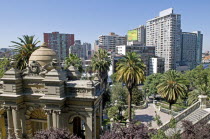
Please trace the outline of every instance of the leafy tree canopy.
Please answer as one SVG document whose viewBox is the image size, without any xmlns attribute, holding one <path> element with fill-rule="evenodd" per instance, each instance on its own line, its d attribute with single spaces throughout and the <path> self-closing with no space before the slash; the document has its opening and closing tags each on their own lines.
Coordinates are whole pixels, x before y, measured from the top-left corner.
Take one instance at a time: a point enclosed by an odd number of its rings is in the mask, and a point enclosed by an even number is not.
<svg viewBox="0 0 210 139">
<path fill-rule="evenodd" d="M 23 38 L 19 38 L 18 36 L 18 38 L 20 42 L 11 41 L 14 45 L 10 47 L 14 47 L 15 49 L 13 50 L 17 53 L 14 57 L 17 62 L 17 68 L 21 70 L 25 69 L 31 55 L 36 49 L 37 49 L 39 48 L 35 46 L 41 41 L 37 41 L 39 40 L 35 39 L 35 36 L 33 36 L 23 35 Z"/>
<path fill-rule="evenodd" d="M 9 64 L 10 60 L 6 58 L 4 58 L 0 60 L 0 78 L 2 78 L 5 72 L 5 71 L 9 69 Z"/>
</svg>

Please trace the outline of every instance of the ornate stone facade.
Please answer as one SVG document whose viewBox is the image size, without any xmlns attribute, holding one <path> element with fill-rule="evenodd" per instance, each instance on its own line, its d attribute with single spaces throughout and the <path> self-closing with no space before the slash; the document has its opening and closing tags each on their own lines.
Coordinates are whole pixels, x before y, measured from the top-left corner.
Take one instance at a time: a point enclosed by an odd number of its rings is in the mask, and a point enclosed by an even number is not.
<svg viewBox="0 0 210 139">
<path fill-rule="evenodd" d="M 76 71 L 64 70 L 60 67 L 52 50 L 43 45 L 33 53 L 30 59 L 29 64 L 25 71 L 20 71 L 13 66 L 10 70 L 6 71 L 5 75 L 1 78 L 0 87 L 0 138 L 9 138 L 15 134 L 16 138 L 20 139 L 26 136 L 30 139 L 36 131 L 53 127 L 56 128 L 68 128 L 70 132 L 76 134 L 82 138 L 91 139 L 99 138 L 100 131 L 102 123 L 102 97 L 103 89 L 100 88 L 100 82 L 97 80 L 78 80 L 75 76 Z M 12 60 L 11 65 L 15 65 L 15 61 Z M 74 75 L 70 73 L 74 71 Z"/>
</svg>

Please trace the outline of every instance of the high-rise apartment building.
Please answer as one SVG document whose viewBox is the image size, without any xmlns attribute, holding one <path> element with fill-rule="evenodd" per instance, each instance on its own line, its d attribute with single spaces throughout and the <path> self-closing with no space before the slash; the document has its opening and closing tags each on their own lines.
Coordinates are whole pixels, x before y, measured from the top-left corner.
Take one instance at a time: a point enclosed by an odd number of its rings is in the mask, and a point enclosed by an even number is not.
<svg viewBox="0 0 210 139">
<path fill-rule="evenodd" d="M 140 55 L 141 57 L 141 58 L 146 66 L 146 71 L 145 69 L 146 75 L 149 75 L 149 68 L 150 58 L 155 56 L 155 46 L 143 46 L 138 44 L 134 44 L 132 45 L 122 45 L 116 46 L 116 54 L 121 55 L 125 55 L 129 52 L 134 52 Z"/>
<path fill-rule="evenodd" d="M 98 47 L 101 48 L 106 49 L 106 50 L 114 52 L 115 51 L 115 47 L 118 45 L 125 45 L 127 40 L 126 37 L 127 36 L 120 36 L 112 32 L 108 35 L 103 35 L 99 36 L 99 38 Z"/>
<path fill-rule="evenodd" d="M 44 42 L 47 43 L 48 47 L 49 47 L 55 51 L 56 52 L 59 59 L 60 60 L 64 60 L 69 54 L 69 47 L 74 44 L 74 34 L 61 34 L 58 32 L 53 32 L 51 33 L 44 33 Z"/>
<path fill-rule="evenodd" d="M 203 36 L 200 31 L 196 31 L 194 32 L 182 32 L 182 40 L 181 57 L 181 63 L 179 64 L 183 65 L 188 66 L 189 69 L 193 69 L 194 68 L 198 65 L 201 64 L 202 54 L 202 48 Z"/>
<path fill-rule="evenodd" d="M 146 27 L 143 25 L 139 26 L 138 28 L 136 28 L 132 30 L 137 30 L 137 40 L 133 42 L 139 43 L 137 44 L 144 46 L 146 45 Z"/>
<path fill-rule="evenodd" d="M 156 46 L 156 56 L 160 57 L 165 59 L 165 71 L 169 70 L 170 69 L 176 69 L 176 66 L 180 64 L 181 58 L 181 15 L 179 14 L 174 14 L 173 9 L 171 8 L 160 12 L 159 16 L 147 21 L 146 26 L 146 45 L 149 46 Z"/>
<path fill-rule="evenodd" d="M 69 53 L 72 54 L 76 55 L 80 58 L 84 60 L 89 59 L 90 59 L 91 55 L 91 44 L 89 43 L 84 43 L 82 44 L 80 40 L 75 40 L 75 42 L 73 46 L 72 44 L 69 48 Z"/>
<path fill-rule="evenodd" d="M 194 32 L 197 36 L 196 43 L 197 44 L 196 47 L 196 61 L 197 65 L 201 64 L 202 60 L 202 55 L 203 41 L 203 34 L 201 34 L 201 31 L 194 31 L 193 34 Z"/>
<path fill-rule="evenodd" d="M 84 59 L 90 59 L 92 54 L 91 43 L 84 42 L 83 45 L 85 47 L 86 51 L 85 52 L 85 56 L 86 58 Z"/>
</svg>

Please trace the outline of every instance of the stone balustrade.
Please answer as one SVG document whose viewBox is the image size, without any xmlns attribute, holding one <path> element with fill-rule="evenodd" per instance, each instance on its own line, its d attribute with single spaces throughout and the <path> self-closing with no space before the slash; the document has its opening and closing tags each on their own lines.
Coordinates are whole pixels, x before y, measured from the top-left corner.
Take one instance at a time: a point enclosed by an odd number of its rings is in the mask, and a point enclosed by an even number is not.
<svg viewBox="0 0 210 139">
<path fill-rule="evenodd" d="M 196 103 L 192 105 L 188 108 L 182 112 L 178 115 L 174 117 L 177 122 L 181 120 L 188 115 L 200 107 L 200 102 L 199 101 L 197 102 Z M 170 121 L 166 123 L 157 129 L 160 129 L 164 131 L 168 129 L 169 129 L 169 125 Z"/>
</svg>

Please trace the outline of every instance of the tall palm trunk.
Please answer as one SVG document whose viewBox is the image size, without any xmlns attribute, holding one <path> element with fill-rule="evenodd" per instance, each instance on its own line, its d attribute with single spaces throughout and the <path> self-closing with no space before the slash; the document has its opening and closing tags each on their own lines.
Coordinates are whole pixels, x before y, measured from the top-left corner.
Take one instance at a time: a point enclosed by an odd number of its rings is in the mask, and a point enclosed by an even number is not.
<svg viewBox="0 0 210 139">
<path fill-rule="evenodd" d="M 172 103 L 169 103 L 169 108 L 171 111 L 172 105 Z"/>
<path fill-rule="evenodd" d="M 129 123 L 131 121 L 132 117 L 132 105 L 131 107 L 132 101 L 132 89 L 128 89 L 129 94 L 128 95 L 128 117 Z"/>
</svg>

